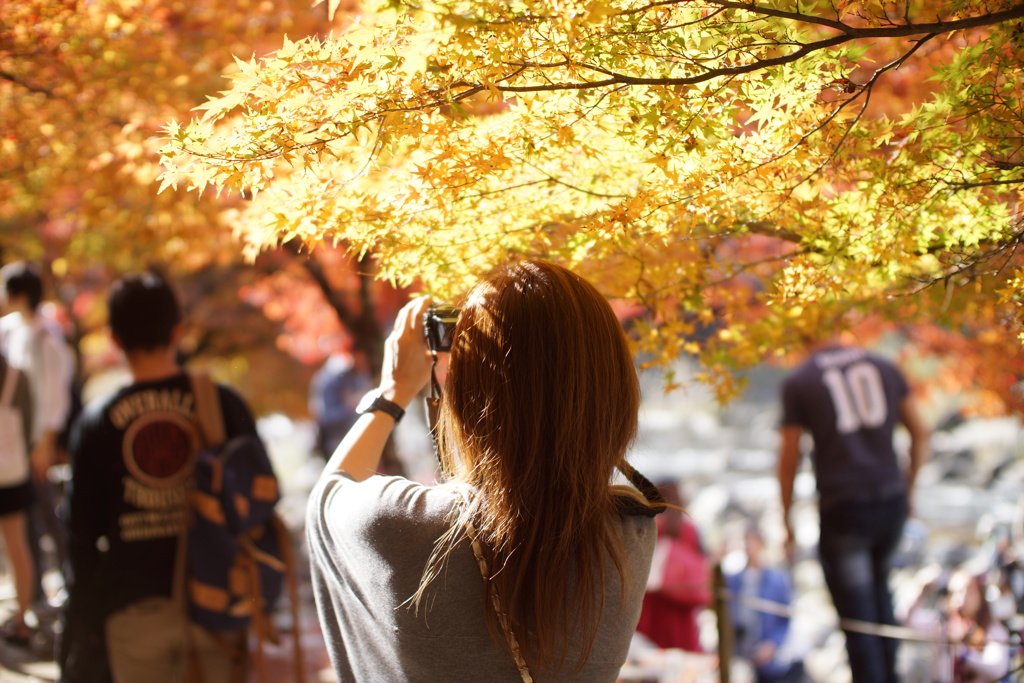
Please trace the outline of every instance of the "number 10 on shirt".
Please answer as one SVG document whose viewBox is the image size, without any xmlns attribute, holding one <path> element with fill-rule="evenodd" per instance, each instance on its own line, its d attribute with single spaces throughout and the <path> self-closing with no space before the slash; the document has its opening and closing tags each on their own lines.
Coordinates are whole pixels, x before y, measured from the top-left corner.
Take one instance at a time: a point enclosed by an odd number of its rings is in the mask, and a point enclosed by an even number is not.
<svg viewBox="0 0 1024 683">
<path fill-rule="evenodd" d="M 884 424 L 888 416 L 888 407 L 880 373 L 871 362 L 861 361 L 844 368 L 830 368 L 824 371 L 822 378 L 829 391 L 837 416 L 837 430 L 841 433 L 850 433 L 863 428 L 876 428 Z"/>
</svg>

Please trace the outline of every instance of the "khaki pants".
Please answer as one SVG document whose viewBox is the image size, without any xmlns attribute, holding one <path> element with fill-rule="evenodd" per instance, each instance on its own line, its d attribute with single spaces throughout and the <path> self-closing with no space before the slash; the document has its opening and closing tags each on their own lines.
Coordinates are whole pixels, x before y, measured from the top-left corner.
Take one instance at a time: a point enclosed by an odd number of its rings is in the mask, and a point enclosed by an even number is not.
<svg viewBox="0 0 1024 683">
<path fill-rule="evenodd" d="M 146 598 L 115 613 L 106 620 L 106 633 L 111 672 L 115 683 L 240 683 L 245 680 L 247 646 L 246 633 L 241 631 L 214 634 L 186 621 L 182 606 L 166 598 Z M 191 661 L 188 655 L 191 649 L 195 656 Z"/>
</svg>

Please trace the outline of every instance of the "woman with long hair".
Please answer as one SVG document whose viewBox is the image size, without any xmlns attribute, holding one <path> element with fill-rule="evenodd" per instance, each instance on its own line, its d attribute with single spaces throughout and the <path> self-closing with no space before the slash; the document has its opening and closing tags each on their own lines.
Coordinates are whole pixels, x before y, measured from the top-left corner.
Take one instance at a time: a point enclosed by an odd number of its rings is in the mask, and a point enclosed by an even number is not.
<svg viewBox="0 0 1024 683">
<path fill-rule="evenodd" d="M 424 340 L 423 319 L 430 300 L 418 298 L 401 310 L 388 342 L 380 387 L 363 400 L 360 419 L 333 454 L 310 501 L 308 530 L 315 598 L 332 662 L 341 681 L 615 681 L 638 619 L 656 534 L 652 516 L 663 508 L 653 487 L 626 463 L 625 454 L 636 433 L 640 390 L 625 335 L 606 300 L 588 282 L 562 267 L 538 260 L 513 265 L 480 283 L 468 296 L 455 329 L 436 433 L 438 452 L 446 482 L 427 487 L 400 477 L 374 476 L 384 444 L 402 411 L 430 379 L 432 359 Z M 613 484 L 618 469 L 636 485 Z"/>
</svg>

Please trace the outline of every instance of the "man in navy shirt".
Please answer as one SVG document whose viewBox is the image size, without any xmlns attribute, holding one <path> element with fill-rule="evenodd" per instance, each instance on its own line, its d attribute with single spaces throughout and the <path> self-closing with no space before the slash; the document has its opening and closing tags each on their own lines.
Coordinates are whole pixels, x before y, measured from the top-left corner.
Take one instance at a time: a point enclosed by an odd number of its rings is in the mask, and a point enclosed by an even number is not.
<svg viewBox="0 0 1024 683">
<path fill-rule="evenodd" d="M 182 308 L 170 284 L 158 273 L 149 272 L 123 276 L 112 287 L 108 301 L 110 331 L 117 346 L 124 351 L 133 383 L 89 404 L 77 421 L 70 441 L 71 478 L 66 509 L 70 543 L 69 595 L 59 658 L 64 683 L 100 683 L 111 678 L 117 683 L 169 683 L 181 680 L 194 653 L 206 682 L 233 681 L 232 675 L 244 665 L 246 656 L 245 633 L 232 631 L 215 633 L 186 622 L 186 612 L 178 594 L 185 585 L 180 551 L 184 526 L 187 522 L 195 458 L 203 441 L 190 377 L 177 362 L 177 348 L 184 330 Z M 257 435 L 255 421 L 243 399 L 227 386 L 217 385 L 226 437 Z"/>
<path fill-rule="evenodd" d="M 910 496 L 917 472 L 926 455 L 928 437 L 903 377 L 893 364 L 860 348 L 828 345 L 817 350 L 783 382 L 782 394 L 781 447 L 778 471 L 788 548 L 792 548 L 793 534 L 789 519 L 795 474 L 801 457 L 799 442 L 803 430 L 813 437 L 812 461 L 819 495 L 820 527 L 820 560 L 839 618 L 881 624 L 895 624 L 888 582 L 892 556 L 898 544 L 910 506 Z M 897 640 L 845 630 L 853 683 L 884 683 L 896 681 L 895 667 Z M 901 467 L 892 439 L 896 424 L 903 423 L 911 435 L 908 465 Z"/>
</svg>

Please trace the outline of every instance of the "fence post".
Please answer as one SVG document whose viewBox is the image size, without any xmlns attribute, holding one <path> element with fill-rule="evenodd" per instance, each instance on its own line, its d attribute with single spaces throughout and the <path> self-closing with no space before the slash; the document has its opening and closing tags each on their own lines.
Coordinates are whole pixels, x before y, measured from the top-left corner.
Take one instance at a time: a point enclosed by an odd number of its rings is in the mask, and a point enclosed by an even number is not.
<svg viewBox="0 0 1024 683">
<path fill-rule="evenodd" d="M 715 564 L 713 576 L 713 605 L 717 621 L 718 639 L 719 683 L 730 683 L 730 667 L 735 648 L 733 627 L 731 621 L 724 577 L 720 563 Z"/>
</svg>

